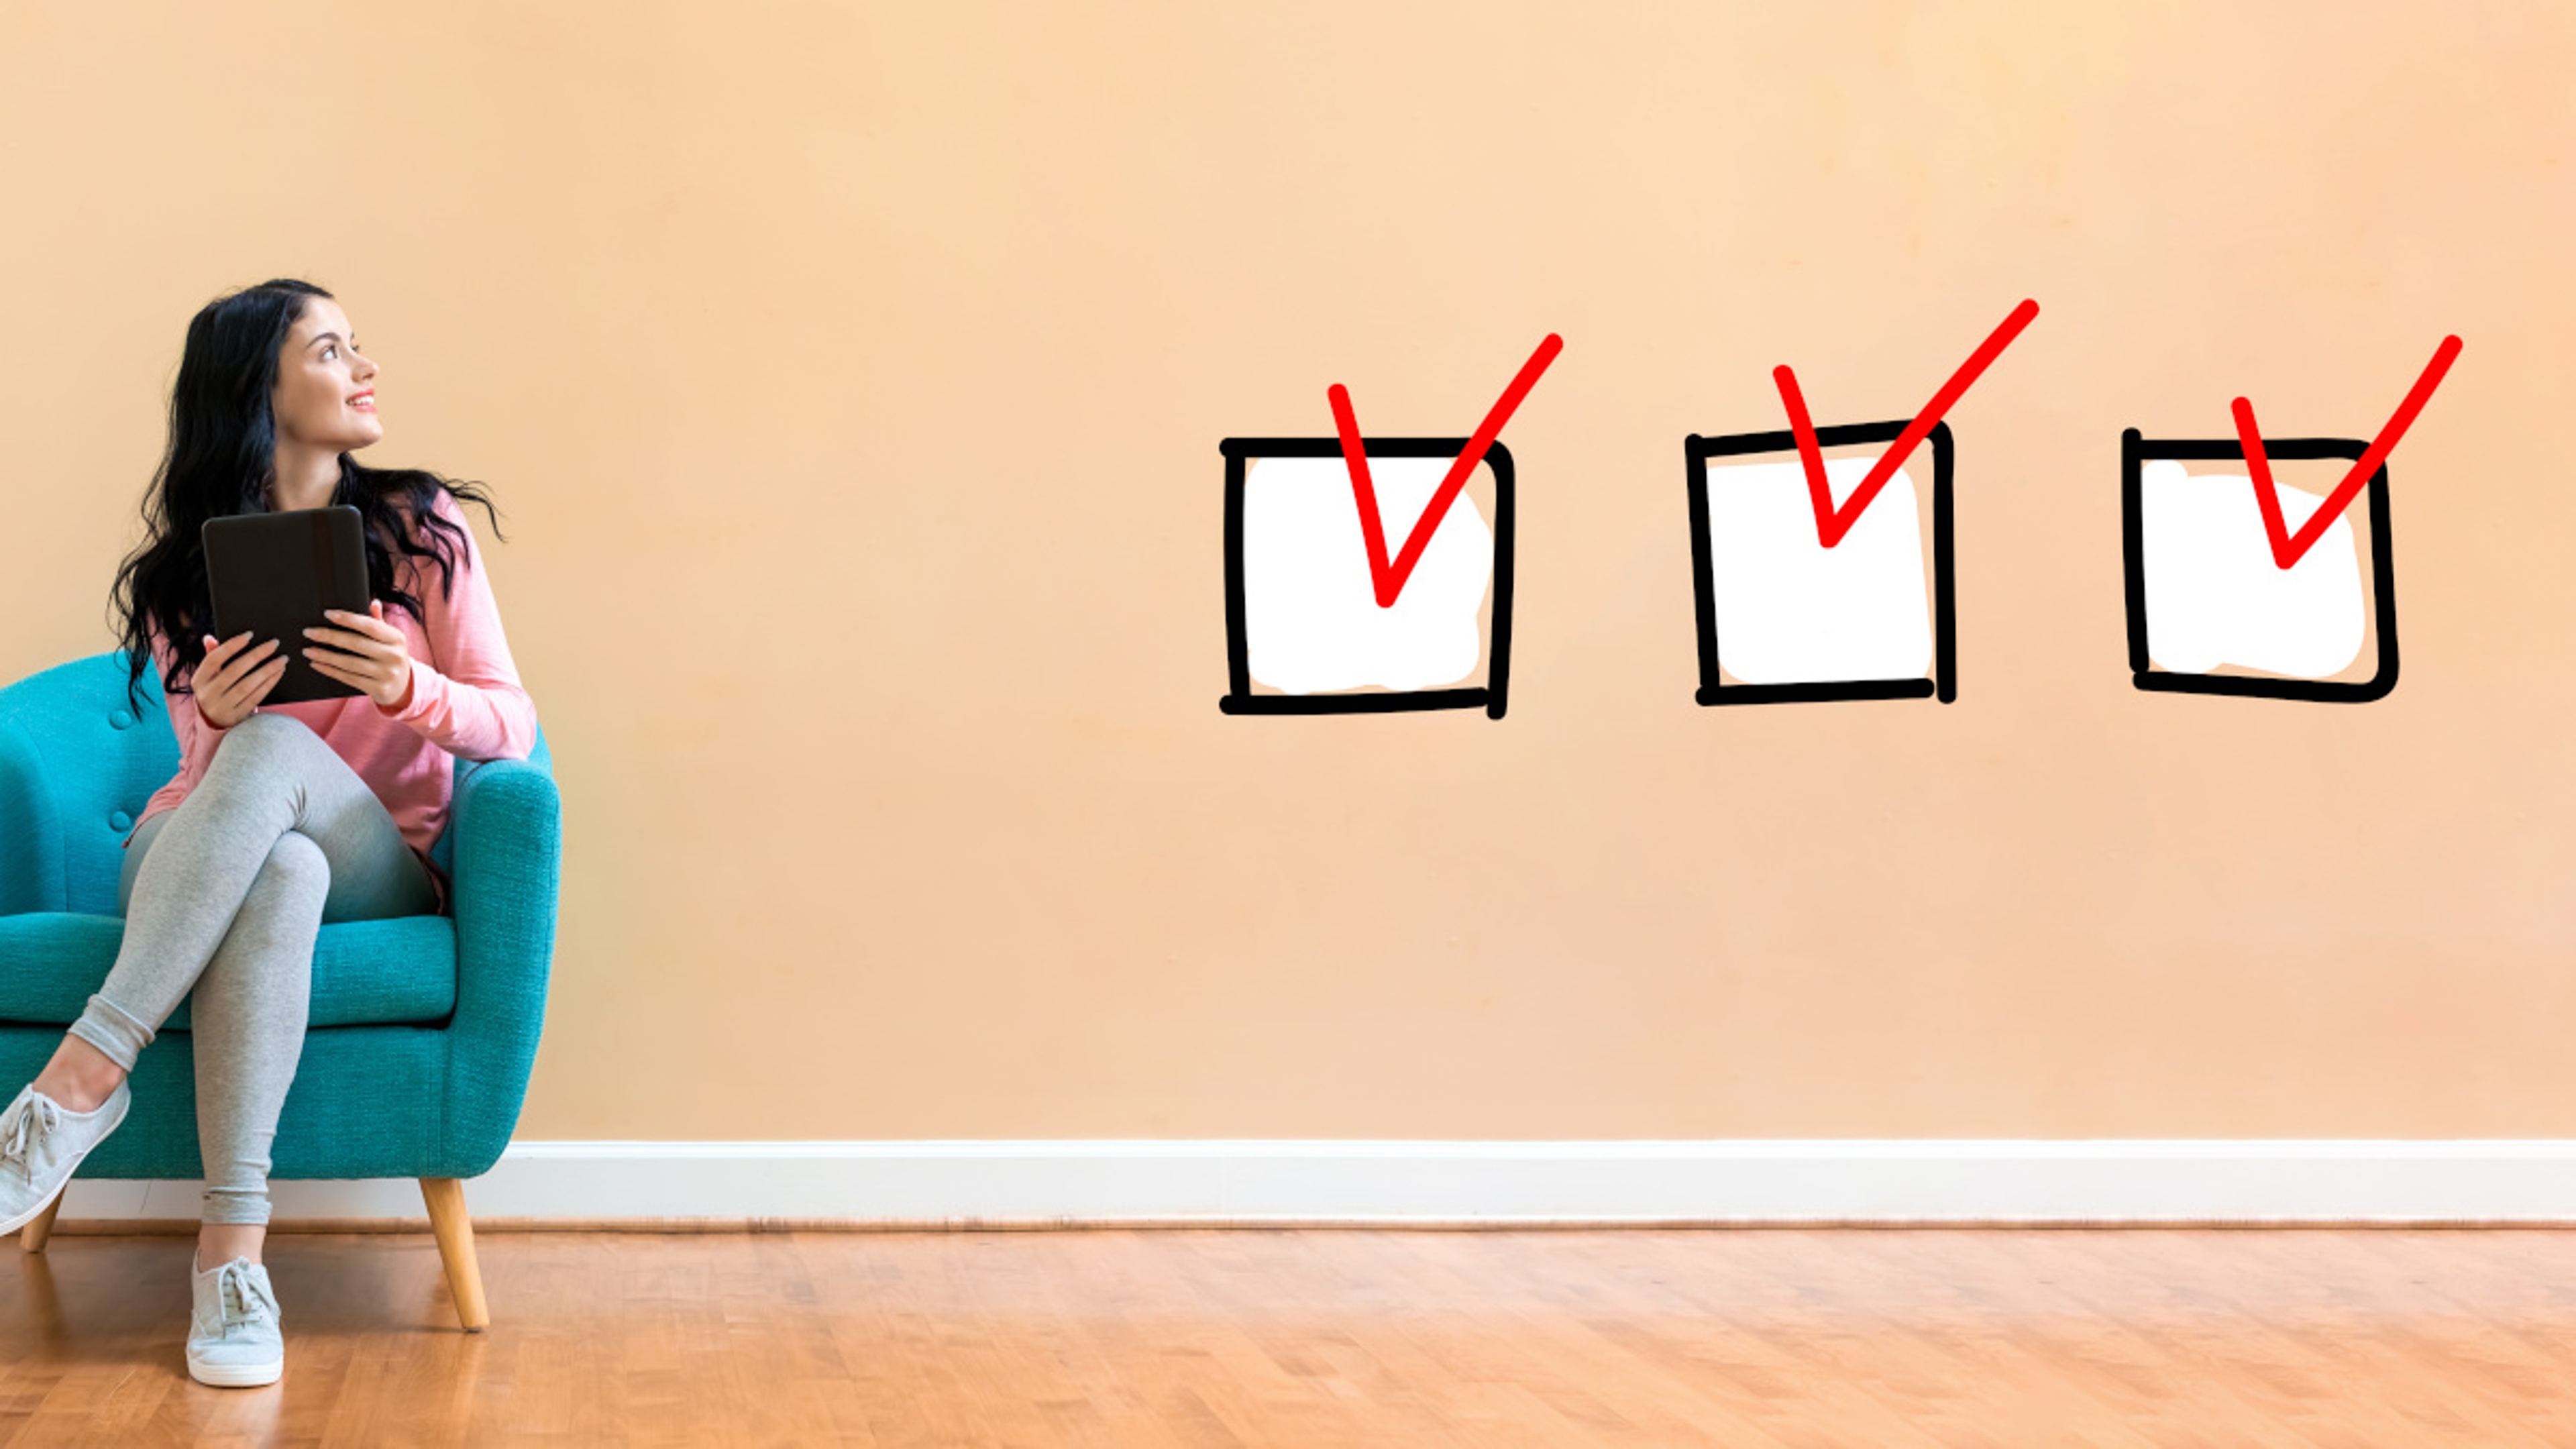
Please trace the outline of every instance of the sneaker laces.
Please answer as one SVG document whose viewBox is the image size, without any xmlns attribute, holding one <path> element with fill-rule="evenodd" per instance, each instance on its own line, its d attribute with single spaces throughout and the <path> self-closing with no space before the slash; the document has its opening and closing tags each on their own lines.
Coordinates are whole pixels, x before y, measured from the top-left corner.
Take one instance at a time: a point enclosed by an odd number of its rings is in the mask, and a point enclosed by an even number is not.
<svg viewBox="0 0 2576 1449">
<path fill-rule="evenodd" d="M 228 1337 L 233 1329 L 264 1320 L 274 1325 L 279 1316 L 278 1305 L 261 1277 L 254 1276 L 254 1267 L 246 1258 L 236 1258 L 219 1268 L 216 1285 L 220 1315 L 219 1332 Z"/>
<path fill-rule="evenodd" d="M 5 1121 L 0 1121 L 0 1162 L 14 1163 L 24 1171 L 32 1169 L 34 1143 L 58 1129 L 61 1111 L 51 1099 L 31 1092 L 10 1110 Z"/>
</svg>

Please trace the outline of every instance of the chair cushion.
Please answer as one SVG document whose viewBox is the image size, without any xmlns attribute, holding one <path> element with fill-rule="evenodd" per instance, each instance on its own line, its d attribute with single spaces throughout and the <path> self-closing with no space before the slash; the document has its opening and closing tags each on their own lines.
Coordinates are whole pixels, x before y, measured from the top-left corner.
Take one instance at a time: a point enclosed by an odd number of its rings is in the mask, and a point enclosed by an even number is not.
<svg viewBox="0 0 2576 1449">
<path fill-rule="evenodd" d="M 455 1010 L 457 947 L 453 919 L 441 915 L 330 923 L 320 928 L 314 952 L 308 1027 L 439 1023 Z M 126 925 L 120 916 L 37 912 L 0 916 L 0 1021 L 65 1026 L 76 1020 L 115 962 Z M 184 998 L 161 1030 L 187 1030 L 190 1004 Z"/>
</svg>

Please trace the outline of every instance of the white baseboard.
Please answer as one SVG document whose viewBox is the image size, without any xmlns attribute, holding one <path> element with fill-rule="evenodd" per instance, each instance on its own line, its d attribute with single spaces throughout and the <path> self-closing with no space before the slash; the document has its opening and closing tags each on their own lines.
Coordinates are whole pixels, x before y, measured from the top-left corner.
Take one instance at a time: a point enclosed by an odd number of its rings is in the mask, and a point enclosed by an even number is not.
<svg viewBox="0 0 2576 1449">
<path fill-rule="evenodd" d="M 1958 1140 L 1454 1141 L 1256 1140 L 958 1140 L 799 1142 L 521 1141 L 490 1172 L 466 1186 L 477 1220 L 841 1220 L 855 1225 L 1376 1224 L 2414 1222 L 2576 1223 L 2576 1140 Z M 419 1220 L 425 1214 L 416 1184 L 406 1180 L 275 1182 L 272 1220 Z M 63 1221 L 196 1219 L 200 1183 L 80 1180 L 71 1185 Z"/>
</svg>

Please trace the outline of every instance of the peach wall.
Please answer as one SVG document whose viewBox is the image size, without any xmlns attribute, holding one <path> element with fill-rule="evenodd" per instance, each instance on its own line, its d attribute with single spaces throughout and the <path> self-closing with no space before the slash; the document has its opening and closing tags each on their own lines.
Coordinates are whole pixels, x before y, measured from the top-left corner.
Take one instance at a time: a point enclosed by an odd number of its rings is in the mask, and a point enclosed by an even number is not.
<svg viewBox="0 0 2576 1449">
<path fill-rule="evenodd" d="M 2550 7 L 1868 5 L 637 5 L 212 8 L 165 3 L 0 7 L 0 437 L 0 680 L 99 649 L 189 313 L 222 290 L 285 273 L 334 289 L 378 362 L 386 441 L 368 455 L 488 482 L 510 541 L 485 545 L 513 644 L 556 751 L 567 829 L 558 975 L 521 1135 L 534 1138 L 2178 1136 L 2576 1136 L 2576 911 L 2570 893 L 2576 492 L 2564 461 L 2576 245 L 2570 14 Z M 1567 346 L 1505 435 L 1521 474 L 1519 578 L 1510 716 L 1255 721 L 1223 717 L 1219 438 L 1330 432 L 1325 385 L 1347 383 L 1373 433 L 1463 433 L 1547 330 Z M 1681 438 L 1781 426 L 1768 369 L 1792 361 L 1822 421 L 1901 417 L 2025 294 L 2043 315 L 1958 409 L 1959 702 L 1697 708 Z M 2360 708 L 2143 695 L 2126 678 L 2120 572 L 2118 435 L 2221 436 L 2240 392 L 2279 435 L 2375 429 L 2446 331 L 2467 351 L 2392 463 L 2403 680 Z"/>
</svg>

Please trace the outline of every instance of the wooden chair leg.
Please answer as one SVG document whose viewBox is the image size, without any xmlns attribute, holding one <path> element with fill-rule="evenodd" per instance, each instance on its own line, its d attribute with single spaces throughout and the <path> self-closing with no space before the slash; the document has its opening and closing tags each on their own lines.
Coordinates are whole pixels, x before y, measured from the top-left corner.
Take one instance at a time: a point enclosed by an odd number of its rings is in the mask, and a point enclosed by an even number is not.
<svg viewBox="0 0 2576 1449">
<path fill-rule="evenodd" d="M 459 1179 L 426 1177 L 419 1180 L 448 1281 L 463 1328 L 472 1334 L 484 1331 L 489 1321 L 470 1220 Z"/>
<path fill-rule="evenodd" d="M 42 1253 L 45 1249 L 57 1215 L 67 1194 L 67 1188 L 65 1192 L 58 1193 L 37 1217 L 23 1226 L 19 1234 L 23 1251 L 30 1254 Z"/>
</svg>

